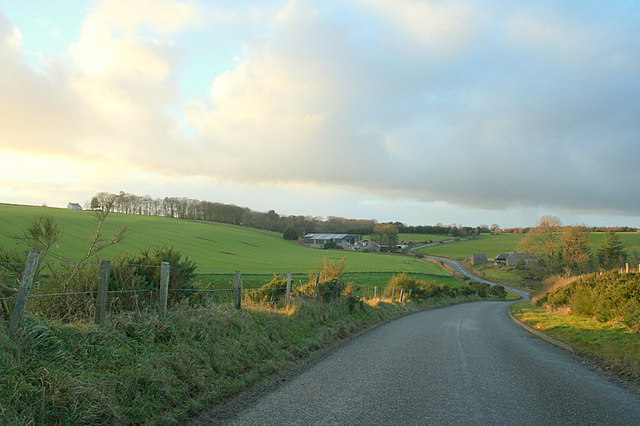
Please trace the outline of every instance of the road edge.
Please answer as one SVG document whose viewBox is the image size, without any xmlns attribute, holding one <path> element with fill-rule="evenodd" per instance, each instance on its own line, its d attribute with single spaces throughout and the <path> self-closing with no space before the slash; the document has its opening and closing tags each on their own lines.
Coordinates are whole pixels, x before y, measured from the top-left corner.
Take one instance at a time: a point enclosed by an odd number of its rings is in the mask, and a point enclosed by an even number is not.
<svg viewBox="0 0 640 426">
<path fill-rule="evenodd" d="M 508 314 L 512 321 L 528 332 L 550 343 L 567 351 L 571 353 L 575 353 L 575 349 L 571 346 L 565 343 L 551 337 L 539 331 L 534 329 L 523 322 L 514 316 L 511 311 L 511 305 L 507 310 Z"/>
</svg>

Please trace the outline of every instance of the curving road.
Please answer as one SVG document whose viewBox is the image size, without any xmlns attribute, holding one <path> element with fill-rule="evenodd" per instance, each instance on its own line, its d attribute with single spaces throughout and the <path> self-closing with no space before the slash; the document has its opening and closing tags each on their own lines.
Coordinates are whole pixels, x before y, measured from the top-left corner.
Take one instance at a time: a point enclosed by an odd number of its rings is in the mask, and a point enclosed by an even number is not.
<svg viewBox="0 0 640 426">
<path fill-rule="evenodd" d="M 249 399 L 242 395 L 224 410 L 201 417 L 197 423 L 250 425 L 259 424 L 412 424 L 489 425 L 494 424 L 543 425 L 640 425 L 640 395 L 600 373 L 567 352 L 531 335 L 513 323 L 506 314 L 510 302 L 478 302 L 412 314 L 373 329 L 332 350 L 319 361 L 306 367 L 300 374 L 283 379 L 278 386 Z"/>
<path fill-rule="evenodd" d="M 438 260 L 445 262 L 452 266 L 456 271 L 463 275 L 468 277 L 473 280 L 491 285 L 501 285 L 507 290 L 520 295 L 523 299 L 528 300 L 530 296 L 529 292 L 523 290 L 489 281 L 474 274 L 469 271 L 465 268 L 461 262 L 447 258 L 443 257 L 428 255 L 423 256 L 427 258 Z"/>
</svg>

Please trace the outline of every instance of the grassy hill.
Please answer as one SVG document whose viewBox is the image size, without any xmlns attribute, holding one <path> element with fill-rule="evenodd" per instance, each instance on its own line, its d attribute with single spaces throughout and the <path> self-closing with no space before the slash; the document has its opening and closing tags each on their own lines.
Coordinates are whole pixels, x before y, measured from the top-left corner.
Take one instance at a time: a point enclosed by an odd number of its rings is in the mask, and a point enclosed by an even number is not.
<svg viewBox="0 0 640 426">
<path fill-rule="evenodd" d="M 306 272 L 314 268 L 326 256 L 331 260 L 338 260 L 346 256 L 346 267 L 349 272 L 415 272 L 445 276 L 449 275 L 437 266 L 428 262 L 397 255 L 362 253 L 313 249 L 283 239 L 280 234 L 251 228 L 217 223 L 190 221 L 159 217 L 116 214 L 111 214 L 105 223 L 105 231 L 110 234 L 123 226 L 127 226 L 126 238 L 122 243 L 104 250 L 100 255 L 102 259 L 109 259 L 119 252 L 133 253 L 146 246 L 165 245 L 173 246 L 198 265 L 199 271 L 220 271 L 227 272 L 237 270 L 254 273 Z M 0 244 L 8 248 L 21 250 L 26 248 L 7 236 L 18 234 L 35 217 L 46 214 L 54 217 L 63 230 L 59 246 L 55 251 L 74 259 L 80 258 L 86 250 L 97 223 L 93 212 L 41 207 L 0 204 Z"/>
<path fill-rule="evenodd" d="M 418 250 L 419 253 L 442 256 L 460 260 L 465 259 L 476 253 L 483 253 L 491 257 L 504 252 L 513 252 L 520 241 L 525 234 L 511 234 L 505 233 L 496 235 L 488 234 L 483 234 L 475 239 L 459 241 L 435 245 Z"/>
</svg>

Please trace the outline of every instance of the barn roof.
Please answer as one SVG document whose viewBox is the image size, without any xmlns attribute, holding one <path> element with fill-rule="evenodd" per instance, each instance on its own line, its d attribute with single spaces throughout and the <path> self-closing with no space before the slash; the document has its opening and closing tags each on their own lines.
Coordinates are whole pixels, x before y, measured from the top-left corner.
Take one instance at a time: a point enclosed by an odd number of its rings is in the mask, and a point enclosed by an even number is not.
<svg viewBox="0 0 640 426">
<path fill-rule="evenodd" d="M 320 233 L 312 233 L 304 235 L 304 238 L 316 239 L 323 240 L 338 239 L 342 239 L 348 236 L 354 234 L 340 234 Z"/>
</svg>

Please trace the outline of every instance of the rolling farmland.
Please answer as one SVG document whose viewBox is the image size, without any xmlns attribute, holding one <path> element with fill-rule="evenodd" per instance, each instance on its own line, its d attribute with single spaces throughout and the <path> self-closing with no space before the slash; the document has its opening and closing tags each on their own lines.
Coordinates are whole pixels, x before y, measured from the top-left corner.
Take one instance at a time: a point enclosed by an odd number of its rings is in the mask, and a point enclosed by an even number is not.
<svg viewBox="0 0 640 426">
<path fill-rule="evenodd" d="M 127 226 L 126 238 L 122 243 L 104 250 L 100 255 L 102 259 L 110 259 L 118 253 L 133 253 L 144 247 L 152 247 L 160 244 L 173 246 L 198 265 L 199 270 L 227 272 L 237 270 L 254 273 L 306 272 L 315 268 L 326 255 L 329 260 L 337 261 L 344 257 L 348 272 L 412 272 L 445 276 L 449 275 L 434 264 L 405 256 L 384 254 L 346 252 L 342 251 L 311 249 L 294 242 L 284 240 L 280 234 L 251 228 L 210 222 L 198 222 L 159 217 L 116 214 L 111 214 L 105 223 L 105 231 L 108 235 L 123 226 Z M 73 259 L 79 259 L 85 251 L 95 230 L 96 220 L 93 212 L 51 208 L 0 204 L 0 244 L 10 249 L 22 250 L 26 248 L 7 236 L 18 234 L 36 216 L 46 214 L 53 216 L 63 231 L 59 246 L 54 251 Z"/>
</svg>

